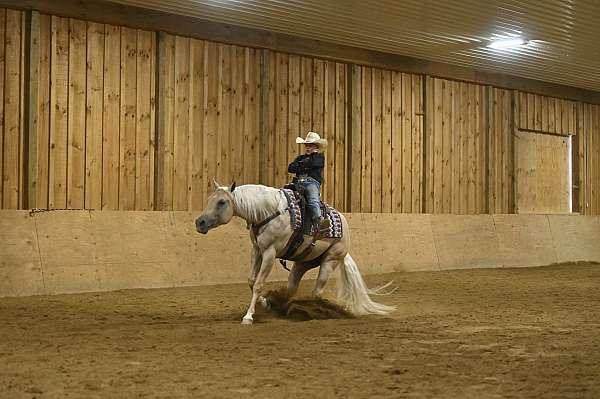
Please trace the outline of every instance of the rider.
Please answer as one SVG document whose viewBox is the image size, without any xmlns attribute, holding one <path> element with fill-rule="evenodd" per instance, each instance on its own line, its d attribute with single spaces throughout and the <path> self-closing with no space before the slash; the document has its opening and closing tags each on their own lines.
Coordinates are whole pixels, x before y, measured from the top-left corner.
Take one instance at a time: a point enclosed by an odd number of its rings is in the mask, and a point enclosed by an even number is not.
<svg viewBox="0 0 600 399">
<path fill-rule="evenodd" d="M 313 132 L 309 132 L 305 139 L 298 137 L 296 143 L 305 145 L 305 153 L 297 157 L 288 165 L 288 173 L 295 173 L 300 183 L 305 189 L 305 195 L 307 200 L 307 204 L 313 225 L 318 228 L 323 223 L 324 219 L 321 214 L 320 203 L 320 189 L 323 179 L 323 170 L 325 163 L 324 155 L 320 152 L 327 146 L 327 140 L 320 137 L 318 133 Z"/>
</svg>

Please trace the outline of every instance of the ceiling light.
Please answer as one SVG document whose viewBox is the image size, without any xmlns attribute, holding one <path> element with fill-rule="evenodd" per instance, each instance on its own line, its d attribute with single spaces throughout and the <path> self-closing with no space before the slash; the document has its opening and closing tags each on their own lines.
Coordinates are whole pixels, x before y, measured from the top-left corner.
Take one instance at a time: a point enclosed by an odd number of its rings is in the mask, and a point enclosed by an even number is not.
<svg viewBox="0 0 600 399">
<path fill-rule="evenodd" d="M 525 45 L 529 42 L 522 38 L 510 38 L 504 39 L 495 40 L 489 43 L 487 47 L 495 49 L 505 49 L 518 47 L 524 45 Z"/>
</svg>

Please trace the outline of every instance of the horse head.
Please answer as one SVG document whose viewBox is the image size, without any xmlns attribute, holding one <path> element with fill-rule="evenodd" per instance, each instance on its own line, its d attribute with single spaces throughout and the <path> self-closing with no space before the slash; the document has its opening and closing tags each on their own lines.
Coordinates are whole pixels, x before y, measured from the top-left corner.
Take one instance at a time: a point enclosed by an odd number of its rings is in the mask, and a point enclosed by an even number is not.
<svg viewBox="0 0 600 399">
<path fill-rule="evenodd" d="M 203 212 L 196 220 L 196 230 L 202 234 L 207 234 L 209 230 L 230 222 L 234 214 L 234 205 L 233 192 L 236 186 L 234 182 L 230 187 L 220 185 L 213 179 L 214 191 L 207 200 L 207 204 Z"/>
</svg>

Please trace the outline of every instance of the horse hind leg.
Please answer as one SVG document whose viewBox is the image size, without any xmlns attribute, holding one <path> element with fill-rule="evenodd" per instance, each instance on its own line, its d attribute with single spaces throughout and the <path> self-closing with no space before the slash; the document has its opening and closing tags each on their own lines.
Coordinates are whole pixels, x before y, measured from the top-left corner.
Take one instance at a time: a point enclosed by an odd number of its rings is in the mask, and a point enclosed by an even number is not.
<svg viewBox="0 0 600 399">
<path fill-rule="evenodd" d="M 336 257 L 331 257 L 323 260 L 320 266 L 318 275 L 313 293 L 313 297 L 320 297 L 328 280 L 330 275 L 340 263 L 340 259 Z"/>
<path fill-rule="evenodd" d="M 295 295 L 298 289 L 300 281 L 304 275 L 309 269 L 306 265 L 300 262 L 295 262 L 289 274 L 288 279 L 288 284 L 287 291 L 289 298 Z"/>
</svg>

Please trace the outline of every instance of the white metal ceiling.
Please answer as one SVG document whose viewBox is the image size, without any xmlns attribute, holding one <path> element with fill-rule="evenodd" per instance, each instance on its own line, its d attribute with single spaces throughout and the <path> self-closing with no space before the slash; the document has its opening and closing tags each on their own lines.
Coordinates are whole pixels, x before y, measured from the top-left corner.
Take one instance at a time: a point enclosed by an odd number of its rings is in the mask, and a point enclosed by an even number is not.
<svg viewBox="0 0 600 399">
<path fill-rule="evenodd" d="M 112 0 L 116 2 L 241 26 L 266 30 L 335 43 L 475 68 L 600 91 L 600 0 L 402 0 L 150 0 Z M 492 49 L 485 46 L 494 38 L 520 35 L 530 41 L 527 45 L 507 50 Z"/>
</svg>

